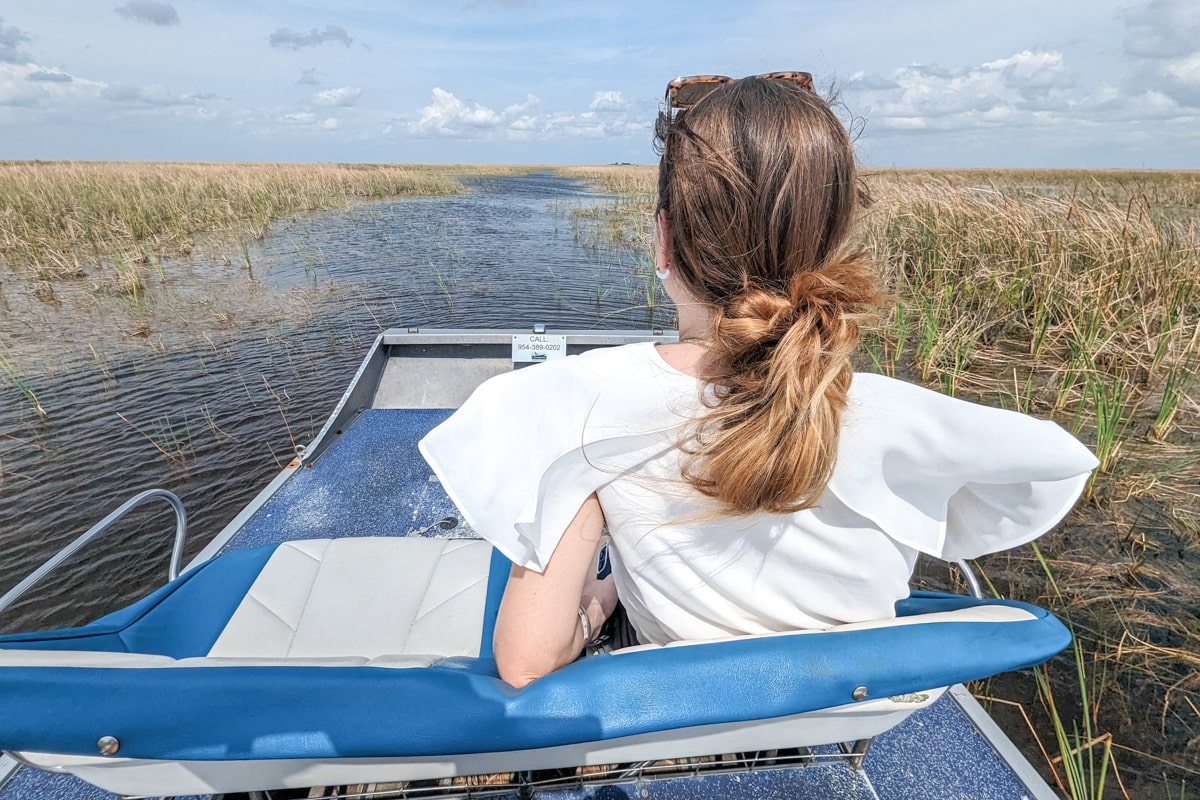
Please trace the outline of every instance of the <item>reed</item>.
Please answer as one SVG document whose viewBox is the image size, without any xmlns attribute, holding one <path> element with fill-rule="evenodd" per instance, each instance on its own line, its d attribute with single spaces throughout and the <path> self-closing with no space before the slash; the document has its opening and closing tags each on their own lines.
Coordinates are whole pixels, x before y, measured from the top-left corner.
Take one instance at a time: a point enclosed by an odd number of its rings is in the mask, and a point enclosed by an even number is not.
<svg viewBox="0 0 1200 800">
<path fill-rule="evenodd" d="M 323 209 L 342 208 L 369 199 L 408 195 L 440 195 L 462 192 L 461 167 L 390 165 L 75 162 L 0 162 L 0 260 L 13 274 L 50 283 L 87 278 L 135 296 L 143 290 L 137 269 L 159 259 L 188 255 L 195 248 L 197 234 L 213 233 L 242 243 L 246 271 L 252 269 L 244 242 L 261 238 L 275 220 Z"/>
<path fill-rule="evenodd" d="M 150 430 L 146 430 L 120 412 L 116 412 L 117 416 L 147 441 L 172 464 L 179 467 L 186 467 L 189 460 L 196 456 L 190 424 L 186 414 L 181 421 L 175 421 L 168 415 L 162 415 L 154 421 Z"/>
<path fill-rule="evenodd" d="M 445 272 L 435 264 L 430 263 L 438 288 L 445 299 L 447 311 L 452 313 L 454 310 L 454 298 L 452 290 L 453 281 L 451 276 Z M 378 320 L 376 322 L 378 326 Z"/>
<path fill-rule="evenodd" d="M 555 168 L 556 173 L 565 177 L 584 181 L 606 193 L 628 197 L 653 196 L 655 191 L 656 167 L 644 165 L 610 165 L 608 166 L 576 166 Z"/>
<path fill-rule="evenodd" d="M 1195 356 L 1174 366 L 1167 374 L 1163 384 L 1159 402 L 1159 409 L 1152 424 L 1152 434 L 1154 438 L 1161 441 L 1166 439 L 1172 428 L 1181 403 L 1187 399 L 1195 385 L 1200 371 L 1198 367 L 1200 356 Z"/>
<path fill-rule="evenodd" d="M 562 176 L 585 181 L 614 197 L 607 201 L 571 206 L 557 205 L 552 211 L 566 217 L 576 242 L 595 254 L 597 258 L 619 268 L 623 273 L 631 306 L 644 308 L 648 321 L 653 321 L 661 302 L 657 280 L 654 275 L 653 228 L 654 168 L 634 165 L 613 165 L 596 167 L 559 167 L 554 170 Z M 601 275 L 597 275 L 595 292 L 597 305 L 604 299 Z"/>
<path fill-rule="evenodd" d="M 1068 729 L 1068 715 L 1060 710 L 1055 698 L 1055 690 L 1047 667 L 1043 665 L 1035 669 L 1035 677 L 1052 726 L 1059 755 L 1050 759 L 1050 766 L 1060 789 L 1064 790 L 1072 800 L 1104 800 L 1105 786 L 1110 770 L 1115 772 L 1116 764 L 1113 758 L 1111 733 L 1095 735 L 1092 708 L 1100 703 L 1100 698 L 1088 693 L 1095 690 L 1096 677 L 1087 672 L 1085 655 L 1077 639 L 1071 647 L 1076 669 L 1078 702 L 1081 712 L 1078 719 L 1071 719 Z M 1129 798 L 1128 793 L 1123 791 L 1124 797 Z"/>
<path fill-rule="evenodd" d="M 871 336 L 879 349 L 896 352 L 895 372 L 992 405 L 1007 405 L 1054 419 L 1078 433 L 1102 461 L 1088 488 L 1089 501 L 1073 512 L 1061 530 L 1043 538 L 1044 556 L 1055 565 L 1056 581 L 1019 555 L 992 557 L 1007 573 L 1006 595 L 1047 603 L 1070 623 L 1078 638 L 1070 670 L 1055 661 L 1038 677 L 1050 731 L 1060 750 L 1056 766 L 1071 797 L 1100 797 L 1113 773 L 1112 749 L 1122 743 L 1155 753 L 1200 724 L 1200 716 L 1170 687 L 1197 669 L 1188 653 L 1197 647 L 1200 625 L 1186 604 L 1169 598 L 1188 596 L 1200 582 L 1194 551 L 1200 539 L 1185 523 L 1200 511 L 1200 468 L 1188 453 L 1200 430 L 1196 320 L 1200 314 L 1194 285 L 1200 266 L 1196 213 L 1200 176 L 1189 174 L 881 171 L 867 177 L 877 202 L 862 219 L 859 240 L 873 255 L 897 302 Z M 1200 766 L 1193 751 L 1172 751 L 1167 782 L 1142 788 L 1148 796 Z M 1073 697 L 1086 716 L 1069 717 L 1052 695 Z M 1149 724 L 1132 706 L 1163 708 L 1160 725 Z"/>
<path fill-rule="evenodd" d="M 40 421 L 44 422 L 49 419 L 49 414 L 39 400 L 30 382 L 15 362 L 4 349 L 0 348 L 0 374 L 4 375 L 19 391 L 37 415 Z"/>
</svg>

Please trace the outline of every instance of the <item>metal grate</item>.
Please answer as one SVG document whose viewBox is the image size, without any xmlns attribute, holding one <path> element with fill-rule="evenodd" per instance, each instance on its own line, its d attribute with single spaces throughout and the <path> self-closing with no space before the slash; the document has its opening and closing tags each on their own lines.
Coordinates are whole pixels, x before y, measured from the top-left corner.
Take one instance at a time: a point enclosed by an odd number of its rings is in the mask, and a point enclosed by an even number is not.
<svg viewBox="0 0 1200 800">
<path fill-rule="evenodd" d="M 609 784 L 620 784 L 704 776 L 725 773 L 747 773 L 812 766 L 816 764 L 840 761 L 859 768 L 870 739 L 817 749 L 801 748 L 704 756 L 700 757 L 526 772 L 501 773 L 430 780 L 277 790 L 234 794 L 214 795 L 213 800 L 466 800 L 504 796 L 532 797 L 535 792 L 547 790 L 580 789 Z"/>
</svg>

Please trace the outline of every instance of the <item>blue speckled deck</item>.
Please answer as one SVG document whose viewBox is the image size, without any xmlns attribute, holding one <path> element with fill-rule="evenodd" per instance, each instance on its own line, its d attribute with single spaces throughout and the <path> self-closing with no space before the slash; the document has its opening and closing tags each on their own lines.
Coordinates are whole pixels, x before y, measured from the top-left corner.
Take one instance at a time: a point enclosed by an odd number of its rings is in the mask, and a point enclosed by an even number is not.
<svg viewBox="0 0 1200 800">
<path fill-rule="evenodd" d="M 237 550 L 289 540 L 357 536 L 404 536 L 428 529 L 427 535 L 469 535 L 469 529 L 417 450 L 417 442 L 433 427 L 449 416 L 450 410 L 367 409 L 311 465 L 300 469 L 253 515 L 241 533 L 226 546 L 226 550 Z M 437 524 L 448 516 L 460 521 L 456 529 L 443 529 Z"/>
<path fill-rule="evenodd" d="M 979 731 L 957 702 L 947 693 L 936 702 L 874 740 L 864 763 L 865 770 L 881 800 L 1028 800 L 1032 794 Z"/>
<path fill-rule="evenodd" d="M 698 797 L 726 800 L 872 800 L 879 800 L 864 775 L 843 762 L 813 764 L 807 767 L 766 770 L 743 774 L 730 773 L 710 774 L 695 778 L 686 777 L 540 791 L 534 794 L 540 800 L 691 800 Z"/>
<path fill-rule="evenodd" d="M 0 800 L 120 800 L 120 796 L 96 787 L 69 774 L 46 771 L 20 766 L 0 789 Z M 178 796 L 171 800 L 210 800 L 211 796 Z"/>
<path fill-rule="evenodd" d="M 73 800 L 118 800 L 118 795 L 107 792 L 70 775 L 33 769 L 21 765 L 0 790 L 0 797 L 4 800 L 47 800 L 51 798 L 61 798 Z"/>
</svg>

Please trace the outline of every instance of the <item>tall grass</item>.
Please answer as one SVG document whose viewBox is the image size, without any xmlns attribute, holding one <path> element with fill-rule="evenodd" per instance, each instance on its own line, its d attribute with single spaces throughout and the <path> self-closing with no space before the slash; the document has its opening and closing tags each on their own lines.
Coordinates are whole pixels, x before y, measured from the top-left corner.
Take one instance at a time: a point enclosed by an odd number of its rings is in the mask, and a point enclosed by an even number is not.
<svg viewBox="0 0 1200 800">
<path fill-rule="evenodd" d="M 611 256 L 623 270 L 625 286 L 631 306 L 645 309 L 648 323 L 654 320 L 662 299 L 654 268 L 652 208 L 654 193 L 654 168 L 631 165 L 613 165 L 596 167 L 561 167 L 554 169 L 558 174 L 590 183 L 603 192 L 615 195 L 614 200 L 567 209 L 567 215 L 576 240 L 584 247 L 595 251 L 601 259 Z"/>
<path fill-rule="evenodd" d="M 1200 175 L 1025 172 L 948 173 L 885 171 L 867 177 L 877 202 L 862 218 L 860 241 L 872 254 L 897 301 L 867 338 L 877 352 L 890 353 L 897 373 L 991 405 L 1013 405 L 1071 428 L 1094 449 L 1102 464 L 1088 488 L 1089 500 L 1041 543 L 1058 579 L 1053 587 L 1032 559 L 1019 553 L 987 560 L 1004 574 L 1006 594 L 1047 604 L 1068 620 L 1079 638 L 1074 660 L 1053 662 L 1038 679 L 1071 797 L 1100 797 L 1111 772 L 1113 748 L 1120 749 L 1126 762 L 1147 764 L 1151 753 L 1169 763 L 1165 786 L 1200 768 L 1196 749 L 1167 745 L 1199 734 L 1200 617 L 1190 601 L 1200 585 L 1200 535 L 1190 523 L 1200 512 L 1200 400 L 1197 391 L 1200 249 Z M 1056 697 L 1073 696 L 1084 708 L 1076 722 L 1069 721 Z"/>
<path fill-rule="evenodd" d="M 2 347 L 0 347 L 0 374 L 15 386 L 38 416 L 40 420 L 44 422 L 49 418 L 49 414 L 40 401 L 29 380 L 14 361 Z"/>
<path fill-rule="evenodd" d="M 604 192 L 642 200 L 652 197 L 655 192 L 656 167 L 643 165 L 611 165 L 607 166 L 576 166 L 555 168 L 555 172 L 565 177 L 586 181 Z"/>
<path fill-rule="evenodd" d="M 48 282 L 90 277 L 121 288 L 135 298 L 142 288 L 138 270 L 157 259 L 190 254 L 198 233 L 215 232 L 241 242 L 262 237 L 274 220 L 322 209 L 343 207 L 366 199 L 405 195 L 438 195 L 462 191 L 455 168 L 387 165 L 62 162 L 0 162 L 0 260 L 16 275 Z"/>
</svg>

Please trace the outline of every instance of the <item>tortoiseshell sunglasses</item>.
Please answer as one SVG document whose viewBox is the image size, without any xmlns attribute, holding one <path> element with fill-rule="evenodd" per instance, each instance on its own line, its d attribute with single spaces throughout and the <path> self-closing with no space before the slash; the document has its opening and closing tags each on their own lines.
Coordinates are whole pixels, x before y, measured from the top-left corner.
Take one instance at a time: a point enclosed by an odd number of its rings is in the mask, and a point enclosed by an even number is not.
<svg viewBox="0 0 1200 800">
<path fill-rule="evenodd" d="M 715 89 L 721 85 L 733 82 L 735 79 L 727 76 L 711 75 L 692 76 L 676 78 L 668 83 L 666 92 L 669 109 L 689 109 Z M 785 80 L 793 82 L 805 89 L 814 91 L 812 75 L 808 72 L 796 71 L 781 71 L 760 74 L 754 77 L 770 80 Z"/>
</svg>

